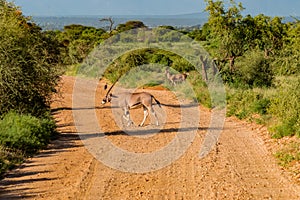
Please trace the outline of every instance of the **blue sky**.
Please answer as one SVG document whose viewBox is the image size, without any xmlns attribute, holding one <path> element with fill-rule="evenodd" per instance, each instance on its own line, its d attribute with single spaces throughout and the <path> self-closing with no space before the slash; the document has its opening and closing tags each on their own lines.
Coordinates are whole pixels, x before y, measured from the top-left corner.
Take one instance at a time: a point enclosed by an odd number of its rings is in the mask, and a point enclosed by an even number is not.
<svg viewBox="0 0 300 200">
<path fill-rule="evenodd" d="M 53 16 L 60 15 L 58 16 L 67 15 L 145 15 L 143 14 L 152 15 L 162 15 L 185 14 L 190 13 L 201 12 L 205 9 L 205 4 L 203 0 L 182 0 L 178 1 L 174 0 L 10 0 L 20 7 L 25 15 L 34 16 L 47 16 L 49 15 Z M 300 0 L 236 0 L 236 2 L 241 2 L 246 9 L 245 12 L 254 15 L 262 13 L 266 15 L 289 16 L 300 16 Z"/>
</svg>

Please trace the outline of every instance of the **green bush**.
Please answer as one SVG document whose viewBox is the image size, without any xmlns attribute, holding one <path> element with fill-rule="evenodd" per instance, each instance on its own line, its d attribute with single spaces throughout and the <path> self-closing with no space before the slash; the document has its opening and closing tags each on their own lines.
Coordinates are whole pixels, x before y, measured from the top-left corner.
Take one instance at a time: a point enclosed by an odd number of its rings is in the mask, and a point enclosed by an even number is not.
<svg viewBox="0 0 300 200">
<path fill-rule="evenodd" d="M 280 138 L 286 136 L 291 136 L 296 135 L 300 138 L 300 77 L 285 78 L 278 81 L 276 85 L 278 92 L 271 99 L 270 103 L 270 107 L 267 111 L 276 119 L 275 123 L 270 129 L 273 133 L 273 137 Z"/>
<path fill-rule="evenodd" d="M 261 114 L 259 115 L 263 115 L 267 113 L 267 110 L 270 105 L 270 100 L 268 98 L 264 98 L 259 95 L 257 97 L 256 95 L 256 100 L 253 102 L 252 106 L 252 110 L 256 113 Z"/>
<path fill-rule="evenodd" d="M 29 23 L 30 19 L 23 16 L 19 10 L 12 3 L 8 3 L 4 0 L 0 0 L 0 59 L 0 115 L 7 113 L 12 109 L 20 113 L 28 113 L 37 116 L 41 116 L 48 110 L 52 95 L 56 87 L 59 80 L 59 76 L 62 72 L 59 68 L 60 58 L 60 54 L 57 42 L 48 34 L 43 33 L 39 27 L 32 23 Z"/>
<path fill-rule="evenodd" d="M 300 144 L 296 142 L 292 142 L 284 147 L 284 148 L 279 151 L 275 153 L 275 157 L 279 160 L 279 164 L 285 167 L 287 167 L 294 161 L 300 161 Z"/>
<path fill-rule="evenodd" d="M 18 150 L 16 150 L 2 146 L 1 144 L 0 146 L 0 177 L 1 179 L 1 175 L 9 169 L 12 169 L 15 165 L 19 164 L 24 161 L 25 155 L 24 157 L 24 153 Z"/>
<path fill-rule="evenodd" d="M 246 53 L 243 57 L 239 58 L 236 65 L 237 65 L 237 69 L 234 73 L 235 79 L 238 83 L 238 84 L 243 86 L 246 85 L 250 87 L 263 87 L 267 86 L 268 87 L 272 85 L 272 83 L 274 76 L 269 62 L 264 56 L 263 52 L 259 51 L 251 51 Z"/>
<path fill-rule="evenodd" d="M 276 66 L 275 71 L 276 74 L 281 76 L 284 75 L 293 75 L 300 74 L 300 61 L 299 63 L 300 57 L 300 21 L 298 20 L 294 23 L 292 23 L 288 24 L 289 28 L 287 32 L 287 36 L 285 37 L 285 41 L 284 48 L 281 50 L 279 55 L 274 60 L 274 66 Z"/>
<path fill-rule="evenodd" d="M 244 89 L 228 89 L 227 92 L 227 100 L 228 104 L 227 109 L 227 115 L 230 116 L 235 116 L 241 119 L 251 118 L 253 114 L 257 114 L 262 115 L 267 114 L 268 107 L 270 106 L 270 102 L 269 97 L 268 97 L 264 94 L 264 90 L 252 89 L 242 90 Z"/>
<path fill-rule="evenodd" d="M 211 108 L 212 106 L 212 100 L 210 95 L 209 90 L 204 80 L 203 80 L 201 75 L 196 71 L 190 71 L 188 77 L 188 79 L 193 87 L 193 89 L 195 93 L 197 99 L 196 100 L 202 105 L 206 107 Z"/>
<path fill-rule="evenodd" d="M 30 115 L 20 115 L 15 112 L 10 112 L 6 114 L 0 122 L 0 145 L 6 147 L 23 151 L 26 154 L 32 154 L 36 152 L 47 145 L 49 141 L 55 130 L 55 122 L 50 119 L 39 119 Z"/>
</svg>

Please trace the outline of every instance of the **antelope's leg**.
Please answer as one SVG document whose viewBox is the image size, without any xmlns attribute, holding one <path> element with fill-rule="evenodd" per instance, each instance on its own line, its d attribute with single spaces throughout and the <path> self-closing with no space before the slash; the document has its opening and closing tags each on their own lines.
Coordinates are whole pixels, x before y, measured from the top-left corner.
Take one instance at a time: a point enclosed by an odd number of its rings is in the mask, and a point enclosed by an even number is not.
<svg viewBox="0 0 300 200">
<path fill-rule="evenodd" d="M 155 117 L 156 123 L 156 125 L 159 126 L 158 118 L 152 106 L 151 105 L 151 110 L 150 108 L 151 114 Z"/>
<path fill-rule="evenodd" d="M 127 122 L 127 126 L 130 126 L 132 123 L 133 125 L 133 123 L 130 118 L 130 114 L 128 109 L 126 107 L 124 110 L 124 114 L 123 117 L 126 121 L 127 119 L 128 124 Z"/>
<path fill-rule="evenodd" d="M 144 106 L 143 105 L 144 116 L 143 120 L 140 125 L 141 126 L 143 126 L 146 119 L 148 115 L 148 109 Z"/>
<path fill-rule="evenodd" d="M 176 83 L 174 79 L 172 79 L 172 82 L 175 87 L 176 85 Z"/>
</svg>

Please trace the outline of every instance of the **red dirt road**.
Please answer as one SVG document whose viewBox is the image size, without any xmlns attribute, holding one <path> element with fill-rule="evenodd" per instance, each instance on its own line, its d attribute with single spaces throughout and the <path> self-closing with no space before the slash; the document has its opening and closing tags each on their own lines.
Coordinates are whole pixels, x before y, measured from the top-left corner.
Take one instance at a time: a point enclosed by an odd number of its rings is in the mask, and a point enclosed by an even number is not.
<svg viewBox="0 0 300 200">
<path fill-rule="evenodd" d="M 29 159 L 18 168 L 10 172 L 0 183 L 0 199 L 129 199 L 242 199 L 280 199 L 285 200 L 300 199 L 300 190 L 298 185 L 293 182 L 292 178 L 277 165 L 268 146 L 268 138 L 265 128 L 253 125 L 230 118 L 226 119 L 222 133 L 217 144 L 209 154 L 203 158 L 199 158 L 199 151 L 209 127 L 211 114 L 209 110 L 200 107 L 200 122 L 196 128 L 196 133 L 192 141 L 181 157 L 158 170 L 139 172 L 138 169 L 145 169 L 148 163 L 138 162 L 134 165 L 136 172 L 126 172 L 116 169 L 115 165 L 101 162 L 103 152 L 98 156 L 90 149 L 99 147 L 97 141 L 104 138 L 114 145 L 129 152 L 149 154 L 163 148 L 176 138 L 179 131 L 188 135 L 189 129 L 179 129 L 182 118 L 181 113 L 190 111 L 179 106 L 179 101 L 172 93 L 165 90 L 148 90 L 162 103 L 169 102 L 161 107 L 165 117 L 158 131 L 153 126 L 143 127 L 136 127 L 144 130 L 147 134 L 140 136 L 123 133 L 114 119 L 115 118 L 109 105 L 102 106 L 98 100 L 95 105 L 89 105 L 93 102 L 78 101 L 84 103 L 79 106 L 72 102 L 74 78 L 65 76 L 62 81 L 61 96 L 57 96 L 56 102 L 52 105 L 59 129 L 62 134 L 37 156 Z M 82 79 L 79 86 L 78 98 L 85 98 L 93 83 Z M 92 124 L 94 119 L 92 115 L 87 115 L 88 112 L 94 113 L 101 127 L 102 132 L 96 132 Z M 132 115 L 135 122 L 140 121 L 143 115 L 141 110 L 133 110 Z M 95 99 L 102 99 L 101 83 Z M 192 115 L 188 115 L 191 121 L 196 117 Z M 113 155 L 106 155 L 107 158 L 113 159 Z M 76 119 L 82 120 L 75 125 Z"/>
</svg>

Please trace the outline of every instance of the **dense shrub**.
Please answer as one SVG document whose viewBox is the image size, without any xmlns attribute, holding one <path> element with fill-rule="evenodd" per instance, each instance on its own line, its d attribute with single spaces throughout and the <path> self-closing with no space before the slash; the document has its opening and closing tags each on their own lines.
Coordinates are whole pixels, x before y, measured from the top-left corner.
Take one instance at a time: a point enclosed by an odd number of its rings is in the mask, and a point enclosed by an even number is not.
<svg viewBox="0 0 300 200">
<path fill-rule="evenodd" d="M 227 99 L 228 103 L 227 110 L 227 115 L 230 116 L 235 116 L 239 118 L 240 119 L 251 119 L 252 116 L 256 114 L 263 115 L 267 113 L 267 109 L 268 109 L 270 105 L 270 101 L 268 97 L 265 95 L 263 90 L 259 90 L 249 89 L 246 90 L 242 89 L 228 89 L 227 92 Z"/>
<path fill-rule="evenodd" d="M 188 77 L 189 81 L 193 87 L 196 97 L 196 101 L 200 103 L 202 105 L 206 107 L 211 108 L 212 106 L 211 98 L 210 95 L 209 90 L 205 82 L 204 80 L 203 82 L 202 76 L 196 71 L 190 71 Z"/>
<path fill-rule="evenodd" d="M 17 149 L 20 150 L 26 154 L 31 154 L 36 152 L 40 149 L 44 147 L 49 141 L 54 132 L 55 128 L 55 124 L 53 120 L 47 119 L 39 119 L 30 115 L 20 115 L 14 112 L 10 112 L 6 114 L 0 122 L 0 145 L 13 149 Z"/>
<path fill-rule="evenodd" d="M 61 72 L 58 67 L 58 63 L 60 62 L 60 54 L 57 42 L 51 37 L 41 31 L 39 27 L 32 23 L 28 23 L 29 19 L 23 16 L 21 13 L 13 4 L 0 0 L 0 73 L 0 115 L 7 113 L 12 109 L 20 113 L 29 113 L 35 116 L 40 116 L 47 112 L 52 94 L 55 90 Z"/>
<path fill-rule="evenodd" d="M 9 169 L 16 164 L 20 163 L 25 157 L 36 152 L 47 144 L 55 130 L 55 123 L 49 116 L 51 97 L 56 90 L 56 86 L 63 71 L 60 67 L 61 59 L 61 48 L 59 43 L 56 39 L 56 35 L 48 32 L 43 32 L 40 27 L 30 22 L 30 18 L 23 16 L 21 11 L 12 3 L 9 3 L 4 0 L 0 0 L 0 98 L 0 174 Z"/>
<path fill-rule="evenodd" d="M 299 63 L 300 57 L 300 22 L 298 19 L 296 22 L 292 23 L 289 24 L 289 30 L 287 31 L 287 35 L 285 38 L 284 49 L 283 47 L 280 53 L 273 62 L 275 66 L 277 66 L 275 69 L 275 73 L 280 76 L 287 75 L 291 75 L 300 74 L 300 61 Z"/>
<path fill-rule="evenodd" d="M 64 27 L 64 30 L 61 32 L 56 32 L 56 37 L 60 43 L 65 47 L 60 49 L 62 50 L 60 51 L 64 51 L 64 59 L 63 57 L 64 64 L 68 64 L 68 65 L 81 63 L 94 48 L 98 45 L 105 39 L 104 36 L 106 33 L 103 29 L 81 25 L 76 24 L 72 24 Z"/>
<path fill-rule="evenodd" d="M 300 138 L 300 78 L 298 77 L 289 78 L 285 78 L 277 82 L 277 89 L 278 91 L 271 100 L 271 105 L 267 112 L 271 113 L 276 120 L 276 124 L 273 125 L 270 130 L 274 133 L 273 137 L 278 138 L 285 136 L 289 136 L 296 135 Z"/>
<path fill-rule="evenodd" d="M 128 30 L 140 28 L 146 28 L 146 27 L 143 22 L 139 21 L 127 21 L 127 22 L 123 24 L 119 24 L 116 28 L 117 31 L 120 32 L 128 31 Z"/>
<path fill-rule="evenodd" d="M 246 53 L 243 57 L 239 58 L 236 65 L 238 66 L 235 73 L 233 74 L 235 77 L 235 81 L 239 83 L 236 84 L 243 86 L 246 85 L 250 87 L 268 87 L 272 85 L 272 83 L 274 76 L 270 65 L 268 60 L 264 57 L 264 53 L 260 51 L 251 51 Z"/>
<path fill-rule="evenodd" d="M 282 149 L 275 153 L 275 155 L 278 159 L 279 160 L 279 164 L 285 167 L 287 167 L 293 163 L 294 161 L 299 162 L 300 160 L 300 143 L 298 142 L 293 142 L 287 145 Z M 298 172 L 295 173 L 299 173 L 299 170 Z"/>
<path fill-rule="evenodd" d="M 1 175 L 9 169 L 12 169 L 15 165 L 19 164 L 24 161 L 24 159 L 25 157 L 23 152 L 22 151 L 13 149 L 0 145 L 0 177 L 1 179 Z"/>
</svg>

